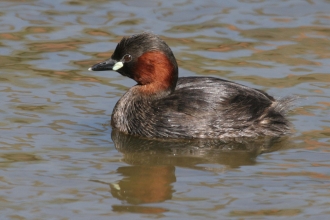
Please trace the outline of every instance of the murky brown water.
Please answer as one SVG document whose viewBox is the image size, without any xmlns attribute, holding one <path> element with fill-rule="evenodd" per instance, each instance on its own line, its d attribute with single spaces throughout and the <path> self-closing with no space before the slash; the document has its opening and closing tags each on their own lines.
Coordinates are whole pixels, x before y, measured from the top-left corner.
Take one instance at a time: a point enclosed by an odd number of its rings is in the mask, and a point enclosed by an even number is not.
<svg viewBox="0 0 330 220">
<path fill-rule="evenodd" d="M 196 0 L 168 1 L 90 1 L 60 0 L 56 1 L 38 0 L 1 0 L 0 5 L 0 89 L 1 93 L 0 126 L 0 207 L 1 219 L 136 219 L 152 218 L 173 219 L 326 219 L 330 218 L 330 37 L 330 1 L 320 0 L 256 1 L 252 0 L 228 1 L 200 1 Z M 135 83 L 113 72 L 88 72 L 87 67 L 109 56 L 122 36 L 150 30 L 162 36 L 172 48 L 180 65 L 180 76 L 211 75 L 235 81 L 264 90 L 278 97 L 294 94 L 301 97 L 290 115 L 295 129 L 293 136 L 275 143 L 265 140 L 238 145 L 198 142 L 157 142 L 113 134 L 109 125 L 112 108 L 120 96 Z"/>
</svg>

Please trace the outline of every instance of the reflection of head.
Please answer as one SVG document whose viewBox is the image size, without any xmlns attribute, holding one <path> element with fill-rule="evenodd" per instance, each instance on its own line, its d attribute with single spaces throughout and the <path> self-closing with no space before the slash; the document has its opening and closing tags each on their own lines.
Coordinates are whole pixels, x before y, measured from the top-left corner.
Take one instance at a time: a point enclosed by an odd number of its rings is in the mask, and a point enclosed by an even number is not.
<svg viewBox="0 0 330 220">
<path fill-rule="evenodd" d="M 176 181 L 175 174 L 175 168 L 172 166 L 132 166 L 128 167 L 121 167 L 116 171 L 124 177 L 116 184 L 111 184 L 111 193 L 114 197 L 132 204 L 151 203 L 161 202 L 172 198 L 173 191 L 171 184 Z"/>
</svg>

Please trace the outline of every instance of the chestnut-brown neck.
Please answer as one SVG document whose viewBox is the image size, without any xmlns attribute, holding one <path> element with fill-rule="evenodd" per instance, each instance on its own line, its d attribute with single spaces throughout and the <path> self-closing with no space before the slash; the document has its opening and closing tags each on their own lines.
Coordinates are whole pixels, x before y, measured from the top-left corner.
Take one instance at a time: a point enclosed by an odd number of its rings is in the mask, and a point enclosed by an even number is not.
<svg viewBox="0 0 330 220">
<path fill-rule="evenodd" d="M 174 91 L 177 82 L 178 74 L 178 70 L 176 62 L 174 56 L 172 61 L 163 53 L 159 51 L 152 51 L 142 54 L 138 59 L 134 68 L 134 75 L 133 77 L 136 82 L 138 82 L 140 92 L 147 95 L 154 94 L 159 94 L 165 91 L 170 91 L 168 92 Z"/>
</svg>

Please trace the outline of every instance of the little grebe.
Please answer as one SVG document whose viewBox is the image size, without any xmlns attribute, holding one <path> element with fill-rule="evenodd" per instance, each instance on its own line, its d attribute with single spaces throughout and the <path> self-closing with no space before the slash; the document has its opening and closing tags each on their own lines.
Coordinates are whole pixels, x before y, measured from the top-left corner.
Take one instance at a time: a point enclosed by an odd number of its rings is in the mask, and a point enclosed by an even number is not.
<svg viewBox="0 0 330 220">
<path fill-rule="evenodd" d="M 157 36 L 151 33 L 143 33 L 124 38 L 120 41 L 110 59 L 92 66 L 89 70 L 98 71 L 113 70 L 136 81 L 136 85 L 129 89 L 120 99 L 114 107 L 111 122 L 113 128 L 125 133 L 152 138 L 224 138 L 268 136 L 281 136 L 289 133 L 290 127 L 285 115 L 292 98 L 276 100 L 265 92 L 229 81 L 212 77 L 186 77 L 178 78 L 178 66 L 175 58 L 169 46 Z"/>
</svg>

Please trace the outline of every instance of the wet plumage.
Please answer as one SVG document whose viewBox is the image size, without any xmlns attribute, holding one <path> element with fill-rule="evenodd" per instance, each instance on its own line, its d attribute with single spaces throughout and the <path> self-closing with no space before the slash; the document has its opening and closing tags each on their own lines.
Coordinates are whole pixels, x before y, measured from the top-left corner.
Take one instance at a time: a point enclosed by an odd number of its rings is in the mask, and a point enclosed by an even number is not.
<svg viewBox="0 0 330 220">
<path fill-rule="evenodd" d="M 174 56 L 168 45 L 157 36 L 150 33 L 143 33 L 126 38 L 119 43 L 110 59 L 94 65 L 90 70 L 98 71 L 105 70 L 115 70 L 123 75 L 133 79 L 138 83 L 124 94 L 117 103 L 113 111 L 111 122 L 113 128 L 125 133 L 152 138 L 219 138 L 242 137 L 273 136 L 280 136 L 290 133 L 290 124 L 285 115 L 293 98 L 287 98 L 276 100 L 265 92 L 232 82 L 212 77 L 186 77 L 178 78 L 178 67 Z"/>
</svg>

